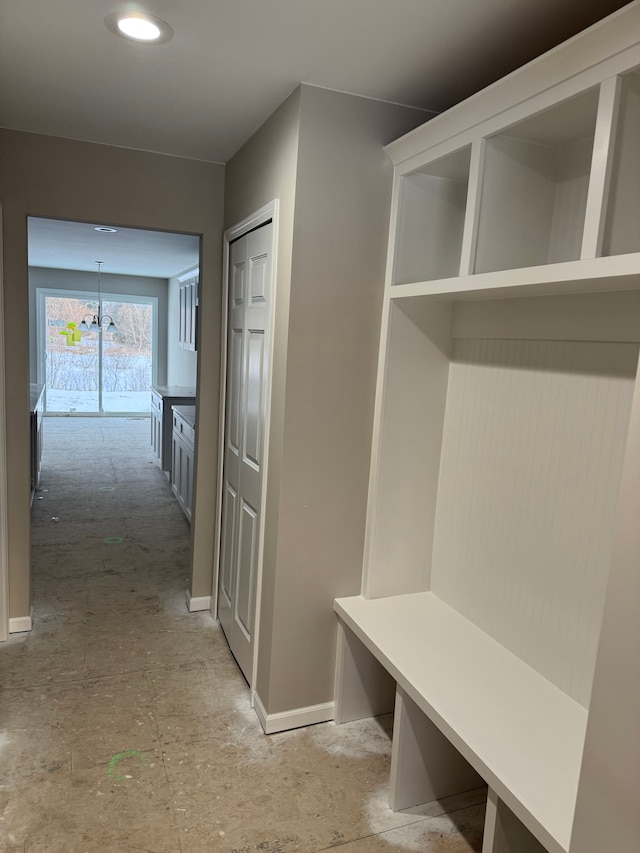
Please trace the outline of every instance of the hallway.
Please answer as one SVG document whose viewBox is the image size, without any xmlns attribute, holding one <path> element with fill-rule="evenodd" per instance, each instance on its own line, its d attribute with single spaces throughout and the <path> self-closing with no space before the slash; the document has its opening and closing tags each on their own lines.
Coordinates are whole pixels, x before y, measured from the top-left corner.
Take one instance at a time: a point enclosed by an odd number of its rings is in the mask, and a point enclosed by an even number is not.
<svg viewBox="0 0 640 853">
<path fill-rule="evenodd" d="M 188 613 L 185 605 L 189 560 L 189 528 L 164 476 L 151 460 L 148 419 L 46 418 L 42 481 L 32 507 L 32 538 L 34 627 L 30 634 L 13 635 L 0 649 L 0 847 L 3 853 L 201 853 L 315 853 L 336 847 L 343 853 L 467 853 L 480 850 L 484 807 L 482 790 L 396 815 L 385 806 L 390 760 L 390 720 L 320 725 L 266 737 L 248 703 L 248 689 L 231 656 L 223 635 L 209 613 Z"/>
</svg>

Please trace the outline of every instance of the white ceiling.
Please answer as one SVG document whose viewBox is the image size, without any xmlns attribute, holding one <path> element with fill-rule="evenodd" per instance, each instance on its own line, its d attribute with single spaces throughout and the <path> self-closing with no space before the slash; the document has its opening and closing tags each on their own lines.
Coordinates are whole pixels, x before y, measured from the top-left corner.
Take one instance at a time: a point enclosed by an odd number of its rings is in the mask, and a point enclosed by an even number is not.
<svg viewBox="0 0 640 853">
<path fill-rule="evenodd" d="M 301 81 L 329 88 L 433 110 L 443 110 L 624 4 L 618 0 L 382 0 L 147 0 L 141 3 L 103 0 L 0 0 L 0 126 L 224 163 Z M 156 46 L 130 42 L 111 33 L 104 24 L 105 15 L 124 7 L 142 9 L 167 21 L 174 30 L 173 40 Z"/>
<path fill-rule="evenodd" d="M 33 132 L 225 163 L 300 82 L 437 111 L 448 107 L 625 4 L 617 0 L 353 0 L 145 0 L 141 3 L 119 0 L 0 0 L 0 126 Z M 87 270 L 95 269 L 95 259 L 105 260 L 103 271 L 168 277 L 198 262 L 192 238 L 122 229 L 115 235 L 97 234 L 89 224 L 30 220 L 29 247 L 31 265 Z M 154 46 L 127 41 L 106 29 L 105 16 L 126 7 L 146 11 L 167 21 L 175 32 L 172 41 Z"/>
<path fill-rule="evenodd" d="M 28 221 L 28 266 L 89 271 L 97 271 L 96 260 L 104 261 L 100 271 L 105 275 L 111 273 L 167 278 L 177 275 L 199 263 L 199 238 L 195 236 L 117 227 L 116 233 L 96 232 L 94 224 L 81 223 L 30 217 Z"/>
</svg>

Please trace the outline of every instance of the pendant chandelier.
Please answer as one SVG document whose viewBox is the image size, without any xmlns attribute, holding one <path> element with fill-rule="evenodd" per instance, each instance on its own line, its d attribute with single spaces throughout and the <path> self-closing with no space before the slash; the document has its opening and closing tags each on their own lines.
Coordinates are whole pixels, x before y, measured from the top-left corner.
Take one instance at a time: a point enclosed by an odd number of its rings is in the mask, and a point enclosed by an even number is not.
<svg viewBox="0 0 640 853">
<path fill-rule="evenodd" d="M 86 313 L 78 327 L 79 331 L 116 331 L 116 326 L 110 314 L 101 314 L 101 265 L 105 262 L 101 261 L 94 261 L 97 265 L 98 281 L 97 290 L 98 288 L 98 306 L 96 314 Z M 88 323 L 86 318 L 90 318 Z"/>
</svg>

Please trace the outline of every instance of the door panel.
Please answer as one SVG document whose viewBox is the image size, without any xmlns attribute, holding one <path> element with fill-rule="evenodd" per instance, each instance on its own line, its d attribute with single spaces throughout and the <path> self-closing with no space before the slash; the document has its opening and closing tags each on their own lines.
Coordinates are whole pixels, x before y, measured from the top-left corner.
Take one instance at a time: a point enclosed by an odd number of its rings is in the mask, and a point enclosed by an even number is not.
<svg viewBox="0 0 640 853">
<path fill-rule="evenodd" d="M 248 337 L 248 352 L 246 386 L 247 390 L 245 406 L 245 428 L 244 461 L 251 465 L 259 472 L 260 467 L 262 446 L 261 446 L 263 425 L 262 417 L 263 409 L 263 401 L 262 396 L 264 385 L 264 335 L 262 331 L 250 330 Z"/>
<path fill-rule="evenodd" d="M 225 447 L 223 477 L 223 515 L 218 613 L 220 622 L 229 642 L 232 635 L 233 617 L 233 603 L 236 573 L 237 545 L 239 477 L 243 422 L 242 413 L 242 388 L 244 329 L 244 284 L 246 264 L 246 246 L 239 241 L 230 246 L 230 257 L 228 319 Z"/>
<path fill-rule="evenodd" d="M 267 253 L 251 258 L 250 284 L 251 304 L 256 305 L 266 303 L 268 286 L 267 279 L 269 268 L 269 257 Z"/>
<path fill-rule="evenodd" d="M 251 682 L 256 614 L 256 586 L 259 573 L 260 541 L 262 522 L 262 463 L 264 452 L 268 342 L 267 332 L 270 306 L 272 224 L 267 224 L 234 242 L 230 247 L 225 444 L 223 480 L 223 512 L 218 612 L 220 621 L 232 651 L 247 680 Z"/>
<path fill-rule="evenodd" d="M 252 596 L 256 553 L 257 513 L 249 504 L 243 501 L 240 521 L 238 571 L 236 602 L 236 620 L 246 639 L 250 640 L 253 629 Z"/>
<path fill-rule="evenodd" d="M 223 498 L 223 517 L 222 528 L 223 546 L 221 558 L 220 593 L 224 600 L 220 602 L 220 609 L 226 612 L 230 610 L 233 590 L 232 585 L 233 576 L 232 569 L 234 539 L 233 532 L 236 526 L 237 492 L 227 484 L 227 488 Z"/>
<path fill-rule="evenodd" d="M 240 411 L 241 389 L 242 354 L 243 336 L 242 329 L 233 328 L 230 332 L 232 338 L 231 343 L 231 354 L 230 371 L 232 378 L 230 389 L 231 393 L 229 419 L 229 445 L 235 452 L 239 453 L 241 434 L 241 416 Z"/>
</svg>

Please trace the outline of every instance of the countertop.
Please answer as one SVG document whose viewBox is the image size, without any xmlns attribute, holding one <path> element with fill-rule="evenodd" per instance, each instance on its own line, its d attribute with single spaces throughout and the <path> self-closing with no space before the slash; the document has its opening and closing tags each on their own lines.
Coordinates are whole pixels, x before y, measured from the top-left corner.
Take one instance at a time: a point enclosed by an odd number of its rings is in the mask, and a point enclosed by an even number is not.
<svg viewBox="0 0 640 853">
<path fill-rule="evenodd" d="M 175 397 L 182 398 L 196 397 L 196 388 L 187 386 L 175 386 L 153 385 L 152 390 L 164 398 L 162 399 Z"/>
<path fill-rule="evenodd" d="M 172 407 L 173 411 L 181 416 L 191 427 L 195 429 L 196 411 L 196 405 L 174 405 Z"/>
<path fill-rule="evenodd" d="M 41 397 L 44 391 L 44 383 L 30 383 L 30 412 L 33 413 L 34 412 Z"/>
</svg>

